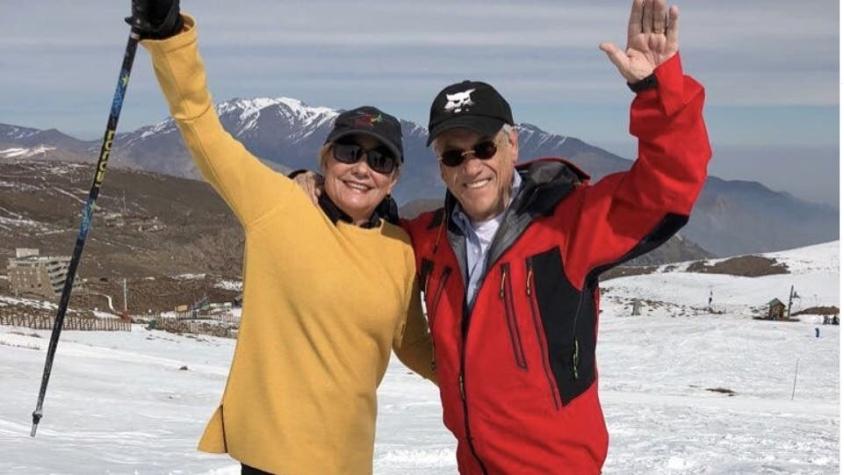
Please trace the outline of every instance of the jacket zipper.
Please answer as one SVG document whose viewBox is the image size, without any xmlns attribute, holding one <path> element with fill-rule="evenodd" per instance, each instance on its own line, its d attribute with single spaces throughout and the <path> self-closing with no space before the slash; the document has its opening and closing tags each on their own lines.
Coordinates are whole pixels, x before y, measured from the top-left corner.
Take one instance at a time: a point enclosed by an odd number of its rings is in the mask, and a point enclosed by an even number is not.
<svg viewBox="0 0 844 475">
<path fill-rule="evenodd" d="M 530 304 L 533 321 L 541 351 L 540 357 L 543 364 L 545 374 L 550 390 L 555 409 L 559 410 L 561 406 L 560 395 L 551 370 L 549 361 L 550 355 L 548 351 L 546 339 L 544 337 L 540 320 L 540 310 L 539 312 L 537 297 L 535 293 L 535 278 L 532 263 L 528 258 L 527 263 L 528 279 L 527 277 L 526 291 Z"/>
<path fill-rule="evenodd" d="M 436 359 L 436 345 L 433 336 L 435 315 L 443 292 L 448 279 L 451 273 L 451 268 L 446 266 L 443 270 L 440 277 L 440 281 L 436 291 L 432 303 L 432 307 L 427 311 L 427 315 L 431 336 L 432 334 L 431 342 L 433 350 L 431 365 L 431 369 L 436 372 L 437 368 Z M 430 274 L 426 280 L 425 286 L 427 289 L 428 282 L 430 279 Z"/>
<path fill-rule="evenodd" d="M 577 323 L 582 306 L 584 295 L 584 291 L 581 291 L 579 296 L 578 303 L 574 317 L 572 327 L 573 350 L 572 355 L 572 365 L 571 369 L 573 378 L 575 381 L 579 379 L 579 374 L 578 370 L 580 353 L 580 349 L 579 342 L 577 338 Z"/>
<path fill-rule="evenodd" d="M 460 394 L 463 406 L 464 423 L 466 439 L 471 453 L 477 463 L 480 467 L 483 475 L 487 475 L 488 473 L 483 462 L 477 453 L 474 445 L 469 422 L 469 410 L 465 386 L 466 372 L 466 344 L 470 319 L 464 303 L 462 314 L 461 330 L 462 334 L 462 346 L 460 349 L 460 372 L 458 380 Z"/>
<path fill-rule="evenodd" d="M 463 406 L 464 424 L 467 442 L 473 456 L 481 468 L 483 474 L 487 474 L 486 468 L 480 458 L 477 454 L 473 444 L 469 425 L 468 406 L 465 387 L 465 353 L 466 337 L 468 330 L 468 317 L 464 308 L 461 314 L 462 316 L 461 328 L 462 346 L 460 350 L 460 370 L 458 378 L 458 383 L 461 400 Z M 445 266 L 440 277 L 440 281 L 435 292 L 431 307 L 428 311 L 429 326 L 433 333 L 433 330 L 435 318 L 441 297 L 452 271 L 451 267 Z M 436 366 L 434 361 L 432 366 Z"/>
<path fill-rule="evenodd" d="M 451 267 L 445 266 L 441 274 L 440 280 L 432 302 L 432 306 L 428 312 L 428 317 L 431 331 L 433 332 L 435 316 L 439 303 L 441 297 L 448 279 L 451 273 Z"/>
<path fill-rule="evenodd" d="M 515 311 L 511 281 L 508 277 L 510 273 L 510 269 L 509 264 L 505 263 L 501 265 L 501 282 L 499 296 L 504 304 L 508 330 L 510 335 L 511 343 L 513 348 L 516 365 L 522 369 L 527 371 L 527 364 L 522 345 Z"/>
</svg>

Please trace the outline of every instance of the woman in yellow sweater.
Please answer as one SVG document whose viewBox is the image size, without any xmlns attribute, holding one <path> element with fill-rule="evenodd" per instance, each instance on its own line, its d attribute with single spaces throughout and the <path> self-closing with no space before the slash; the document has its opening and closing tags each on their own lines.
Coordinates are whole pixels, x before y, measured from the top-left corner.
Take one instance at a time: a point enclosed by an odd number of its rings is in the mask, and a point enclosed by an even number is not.
<svg viewBox="0 0 844 475">
<path fill-rule="evenodd" d="M 198 168 L 237 216 L 245 231 L 244 304 L 240 331 L 225 392 L 198 445 L 201 451 L 228 453 L 243 464 L 243 473 L 312 474 L 366 474 L 372 471 L 376 410 L 376 390 L 385 372 L 392 348 L 407 366 L 433 381 L 431 345 L 415 281 L 415 263 L 408 236 L 397 226 L 386 221 L 378 208 L 396 183 L 402 152 L 400 124 L 395 118 L 369 106 L 340 114 L 319 156 L 325 179 L 323 206 L 317 208 L 291 180 L 265 166 L 222 128 L 207 89 L 203 64 L 198 52 L 195 20 L 179 13 L 177 0 L 133 0 L 133 16 L 127 20 L 140 32 L 172 114 Z"/>
</svg>

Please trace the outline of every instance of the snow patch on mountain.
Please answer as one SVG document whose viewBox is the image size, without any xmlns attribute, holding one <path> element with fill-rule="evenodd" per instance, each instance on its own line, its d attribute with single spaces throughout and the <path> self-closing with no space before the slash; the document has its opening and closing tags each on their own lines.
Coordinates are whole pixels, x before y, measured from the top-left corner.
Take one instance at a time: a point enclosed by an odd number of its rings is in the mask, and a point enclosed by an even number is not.
<svg viewBox="0 0 844 475">
<path fill-rule="evenodd" d="M 0 137 L 13 141 L 18 140 L 22 140 L 41 132 L 37 129 L 16 126 L 4 124 L 0 124 Z"/>
<path fill-rule="evenodd" d="M 0 150 L 0 157 L 5 158 L 27 158 L 39 155 L 42 155 L 49 151 L 55 150 L 57 148 L 43 145 L 30 148 L 26 148 L 14 147 L 2 150 Z"/>
<path fill-rule="evenodd" d="M 166 134 L 175 131 L 175 123 L 172 119 L 168 119 L 157 123 L 152 126 L 142 129 L 143 131 L 139 138 L 141 140 L 159 133 Z"/>
<path fill-rule="evenodd" d="M 293 125 L 297 125 L 311 131 L 337 116 L 339 112 L 327 107 L 312 107 L 297 99 L 285 97 L 270 98 L 266 97 L 247 99 L 238 98 L 218 104 L 216 108 L 218 115 L 222 116 L 226 114 L 237 113 L 239 123 L 235 135 L 240 135 L 253 129 L 256 125 L 263 111 L 270 109 L 278 112 L 280 116 Z"/>
<path fill-rule="evenodd" d="M 548 133 L 533 125 L 528 123 L 522 123 L 517 126 L 517 128 L 520 133 L 520 141 L 525 142 L 535 141 L 537 143 L 531 144 L 535 147 L 539 148 L 551 143 L 551 146 L 556 147 L 562 146 L 568 138 L 567 136 L 562 136 Z"/>
</svg>

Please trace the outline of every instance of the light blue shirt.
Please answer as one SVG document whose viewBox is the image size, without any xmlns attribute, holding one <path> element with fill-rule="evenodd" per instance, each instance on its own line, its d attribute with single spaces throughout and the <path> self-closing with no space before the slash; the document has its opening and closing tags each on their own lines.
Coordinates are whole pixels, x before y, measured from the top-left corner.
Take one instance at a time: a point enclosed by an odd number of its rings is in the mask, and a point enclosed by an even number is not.
<svg viewBox="0 0 844 475">
<path fill-rule="evenodd" d="M 486 221 L 474 222 L 467 216 L 459 204 L 453 210 L 451 218 L 462 231 L 466 241 L 466 275 L 464 280 L 467 284 L 467 302 L 472 306 L 480 284 L 480 280 L 484 270 L 490 245 L 503 219 L 506 209 L 496 216 Z M 514 171 L 509 205 L 517 194 L 522 184 L 522 180 L 518 172 Z"/>
</svg>

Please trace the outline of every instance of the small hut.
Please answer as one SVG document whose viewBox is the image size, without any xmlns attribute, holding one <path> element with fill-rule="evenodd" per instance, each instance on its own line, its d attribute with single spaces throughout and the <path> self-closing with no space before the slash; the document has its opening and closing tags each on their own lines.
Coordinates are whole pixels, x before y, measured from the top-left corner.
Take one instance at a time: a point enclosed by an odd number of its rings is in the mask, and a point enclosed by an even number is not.
<svg viewBox="0 0 844 475">
<path fill-rule="evenodd" d="M 768 303 L 768 310 L 767 319 L 772 320 L 784 320 L 786 317 L 785 313 L 786 305 L 778 299 L 775 298 Z"/>
</svg>

